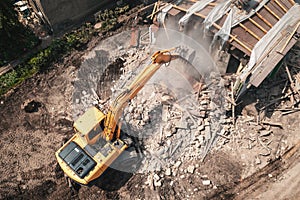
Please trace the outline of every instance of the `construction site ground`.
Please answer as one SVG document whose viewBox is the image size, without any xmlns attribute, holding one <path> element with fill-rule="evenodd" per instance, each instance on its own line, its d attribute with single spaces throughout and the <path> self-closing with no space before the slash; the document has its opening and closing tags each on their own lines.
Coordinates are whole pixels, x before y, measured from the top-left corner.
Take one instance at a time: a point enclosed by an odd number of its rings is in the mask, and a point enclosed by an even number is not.
<svg viewBox="0 0 300 200">
<path fill-rule="evenodd" d="M 54 156 L 55 151 L 61 146 L 64 140 L 70 138 L 73 134 L 73 113 L 72 109 L 74 82 L 81 64 L 83 54 L 89 52 L 89 48 L 84 52 L 74 52 L 55 65 L 50 71 L 39 74 L 27 80 L 0 100 L 0 144 L 1 164 L 0 199 L 297 199 L 300 195 L 299 185 L 300 181 L 300 147 L 300 111 L 282 115 L 282 109 L 291 106 L 290 98 L 286 98 L 269 106 L 268 104 L 274 99 L 281 97 L 287 78 L 284 67 L 274 76 L 269 78 L 258 88 L 250 89 L 242 99 L 243 103 L 236 107 L 236 116 L 235 125 L 229 125 L 231 131 L 225 137 L 220 137 L 217 143 L 203 161 L 195 159 L 180 163 L 177 167 L 177 173 L 168 173 L 163 170 L 159 172 L 128 174 L 109 169 L 98 184 L 89 187 L 77 186 L 70 188 L 68 183 Z M 265 117 L 264 123 L 257 123 L 258 109 L 268 106 L 264 113 Z M 299 67 L 300 60 L 299 54 L 293 54 L 293 65 Z M 31 102 L 34 106 L 35 110 L 28 112 L 25 107 Z M 153 184 L 153 178 L 161 180 L 160 184 Z M 91 41 L 89 46 L 93 47 L 98 41 Z"/>
</svg>

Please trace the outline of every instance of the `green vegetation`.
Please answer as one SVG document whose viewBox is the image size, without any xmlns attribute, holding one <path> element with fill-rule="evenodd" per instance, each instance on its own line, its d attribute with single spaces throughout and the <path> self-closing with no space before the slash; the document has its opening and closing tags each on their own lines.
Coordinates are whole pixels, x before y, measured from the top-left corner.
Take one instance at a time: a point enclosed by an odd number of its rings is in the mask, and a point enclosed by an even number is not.
<svg viewBox="0 0 300 200">
<path fill-rule="evenodd" d="M 80 29 L 67 34 L 62 37 L 63 38 L 53 40 L 51 44 L 48 47 L 34 55 L 29 59 L 22 64 L 18 65 L 17 67 L 0 77 L 0 95 L 6 93 L 9 89 L 22 82 L 34 74 L 38 72 L 42 72 L 51 69 L 52 64 L 59 61 L 62 57 L 66 55 L 71 51 L 75 49 L 79 49 L 89 41 L 93 34 L 92 27 L 88 24 L 84 25 Z"/>
<path fill-rule="evenodd" d="M 118 16 L 119 16 L 125 13 L 129 10 L 129 6 L 128 5 L 120 8 L 118 7 L 113 10 L 107 10 L 107 9 L 99 13 L 97 17 L 97 22 L 101 22 L 102 23 L 101 30 L 104 31 L 108 31 L 115 28 L 118 24 Z"/>
<path fill-rule="evenodd" d="M 39 41 L 37 37 L 33 34 L 31 30 L 25 27 L 18 21 L 18 17 L 16 12 L 14 9 L 13 2 L 10 0 L 1 0 L 0 3 L 0 61 L 0 66 L 1 66 L 23 54 L 26 50 L 30 49 L 36 45 L 37 45 Z"/>
<path fill-rule="evenodd" d="M 36 72 L 44 72 L 50 69 L 54 62 L 58 62 L 61 58 L 65 56 L 73 50 L 79 50 L 89 42 L 94 35 L 98 35 L 96 31 L 90 23 L 86 23 L 85 25 L 76 30 L 66 34 L 62 37 L 58 39 L 53 40 L 51 44 L 46 48 L 42 50 L 12 70 L 1 76 L 0 77 L 0 95 L 2 95 L 12 88 L 21 83 L 28 78 L 33 76 Z M 106 26 L 101 28 L 100 32 L 105 32 L 111 30 L 115 28 L 117 24 L 117 16 L 118 16 L 126 12 L 129 8 L 127 5 L 123 8 L 117 8 L 111 12 L 106 10 L 103 14 L 103 24 L 105 21 Z M 113 15 L 109 13 L 114 13 L 114 18 L 108 19 Z"/>
</svg>

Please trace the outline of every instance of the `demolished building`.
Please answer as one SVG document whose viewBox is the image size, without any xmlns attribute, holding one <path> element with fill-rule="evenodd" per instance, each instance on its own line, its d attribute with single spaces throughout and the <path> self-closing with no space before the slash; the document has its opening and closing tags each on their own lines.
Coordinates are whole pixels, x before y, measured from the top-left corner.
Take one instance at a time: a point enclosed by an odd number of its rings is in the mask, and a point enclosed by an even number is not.
<svg viewBox="0 0 300 200">
<path fill-rule="evenodd" d="M 237 100 L 249 87 L 253 86 L 258 87 L 263 81 L 276 67 L 287 53 L 298 40 L 300 32 L 300 5 L 293 0 L 284 0 L 236 1 L 208 0 L 198 1 L 187 0 L 183 1 L 178 1 L 174 3 L 158 4 L 154 7 L 153 14 L 156 13 L 156 20 L 161 27 L 166 27 L 169 21 L 176 21 L 178 30 L 183 31 L 187 30 L 186 26 L 200 29 L 198 32 L 202 31 L 204 35 L 211 33 L 211 46 L 215 45 L 218 40 L 219 51 L 225 51 L 233 59 L 237 60 L 239 64 L 232 71 L 232 66 L 226 66 L 225 69 L 220 69 L 221 73 L 230 71 L 236 74 L 235 92 Z"/>
</svg>

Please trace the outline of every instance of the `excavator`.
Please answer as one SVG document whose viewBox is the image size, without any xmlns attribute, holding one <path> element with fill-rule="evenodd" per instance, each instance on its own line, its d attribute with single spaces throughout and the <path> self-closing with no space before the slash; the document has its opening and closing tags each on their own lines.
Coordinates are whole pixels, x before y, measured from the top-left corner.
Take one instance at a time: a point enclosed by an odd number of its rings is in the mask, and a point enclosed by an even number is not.
<svg viewBox="0 0 300 200">
<path fill-rule="evenodd" d="M 156 51 L 151 57 L 151 63 L 142 70 L 128 87 L 119 95 L 115 99 L 111 105 L 106 115 L 94 106 L 90 108 L 74 122 L 74 126 L 75 134 L 55 153 L 57 161 L 64 172 L 70 179 L 82 185 L 87 185 L 101 176 L 114 161 L 127 149 L 131 146 L 132 141 L 128 140 L 122 136 L 121 125 L 120 119 L 124 109 L 130 100 L 134 98 L 147 82 L 163 64 L 169 64 L 173 60 L 181 56 L 178 55 L 172 55 L 171 53 L 174 49 Z"/>
</svg>

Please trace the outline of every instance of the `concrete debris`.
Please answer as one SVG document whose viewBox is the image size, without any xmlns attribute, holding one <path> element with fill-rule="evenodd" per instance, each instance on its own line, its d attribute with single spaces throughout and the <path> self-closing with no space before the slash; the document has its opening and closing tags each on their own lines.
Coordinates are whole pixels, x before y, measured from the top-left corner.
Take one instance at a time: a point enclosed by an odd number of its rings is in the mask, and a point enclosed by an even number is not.
<svg viewBox="0 0 300 200">
<path fill-rule="evenodd" d="M 179 166 L 180 166 L 182 162 L 181 161 L 177 161 L 174 165 L 175 168 L 179 168 Z"/>
<path fill-rule="evenodd" d="M 153 177 L 154 180 L 158 181 L 160 178 L 160 176 L 156 174 L 154 174 Z"/>
<path fill-rule="evenodd" d="M 172 173 L 171 168 L 167 168 L 165 172 L 165 174 L 166 176 L 170 176 Z"/>
<path fill-rule="evenodd" d="M 268 174 L 268 177 L 271 178 L 274 176 L 272 174 Z"/>
<path fill-rule="evenodd" d="M 206 126 L 206 127 L 210 126 L 210 123 L 208 118 L 205 118 L 204 121 L 204 126 Z"/>
<path fill-rule="evenodd" d="M 192 174 L 194 173 L 195 167 L 196 166 L 191 165 L 189 167 L 188 165 L 187 172 L 188 172 Z"/>
<path fill-rule="evenodd" d="M 174 99 L 172 96 L 165 94 L 163 94 L 161 98 L 161 102 L 162 104 L 166 104 L 167 105 L 171 103 Z"/>
<path fill-rule="evenodd" d="M 174 182 L 175 181 L 170 181 L 170 186 L 173 186 Z"/>
<path fill-rule="evenodd" d="M 211 132 L 211 131 L 209 126 L 206 126 L 205 129 L 205 139 L 211 139 L 211 135 L 212 137 Z"/>
<path fill-rule="evenodd" d="M 161 187 L 162 185 L 162 181 L 160 180 L 156 181 L 155 179 L 154 182 L 154 186 L 157 187 Z"/>
<path fill-rule="evenodd" d="M 209 180 L 203 180 L 202 183 L 204 186 L 207 186 L 211 184 L 211 181 Z"/>
<path fill-rule="evenodd" d="M 261 164 L 261 161 L 259 157 L 257 156 L 255 160 L 255 164 L 257 165 Z"/>
<path fill-rule="evenodd" d="M 84 96 L 88 94 L 87 93 L 84 89 L 82 92 L 83 97 Z"/>
<path fill-rule="evenodd" d="M 147 185 L 149 185 L 151 190 L 154 190 L 154 184 L 153 173 L 152 173 L 148 175 L 147 180 L 145 183 Z"/>
</svg>

